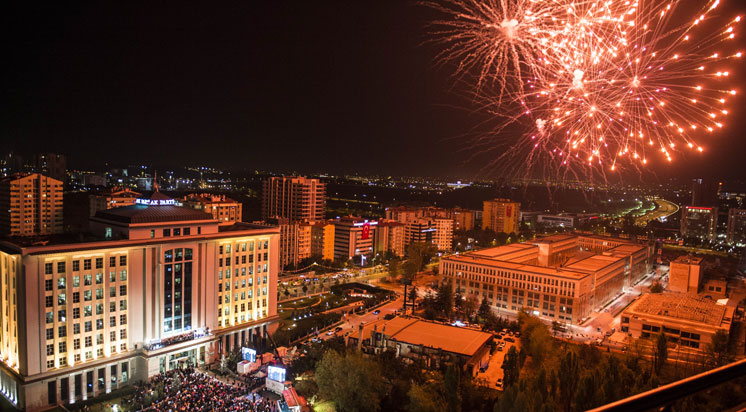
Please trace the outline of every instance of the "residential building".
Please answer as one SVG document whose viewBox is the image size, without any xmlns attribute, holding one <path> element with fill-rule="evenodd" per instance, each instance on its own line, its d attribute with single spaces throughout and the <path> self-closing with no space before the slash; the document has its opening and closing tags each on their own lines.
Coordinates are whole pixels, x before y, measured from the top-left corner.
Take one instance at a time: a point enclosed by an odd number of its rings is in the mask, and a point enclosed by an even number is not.
<svg viewBox="0 0 746 412">
<path fill-rule="evenodd" d="M 511 201 L 507 199 L 495 199 L 484 201 L 483 205 L 482 224 L 482 229 L 489 229 L 496 232 L 511 233 L 518 233 L 520 229 L 519 221 L 520 209 L 520 203 Z"/>
<path fill-rule="evenodd" d="M 265 220 L 268 224 L 279 227 L 280 231 L 280 239 L 279 254 L 280 268 L 283 269 L 287 267 L 298 267 L 299 262 L 304 259 L 311 257 L 311 239 L 312 225 L 307 222 L 292 222 L 285 218 L 274 218 Z"/>
<path fill-rule="evenodd" d="M 335 260 L 347 261 L 356 257 L 369 255 L 374 253 L 374 245 L 375 231 L 379 222 L 356 217 L 349 216 L 343 217 L 334 221 L 335 228 L 334 231 L 335 240 L 334 245 L 334 256 Z"/>
<path fill-rule="evenodd" d="M 728 212 L 727 234 L 726 239 L 729 244 L 742 246 L 746 245 L 746 209 L 730 208 Z"/>
<path fill-rule="evenodd" d="M 463 328 L 412 318 L 396 317 L 390 320 L 377 320 L 365 325 L 361 324 L 358 329 L 350 334 L 347 339 L 347 345 L 369 354 L 379 354 L 385 351 L 391 351 L 397 357 L 401 357 L 414 361 L 421 361 L 427 368 L 440 369 L 447 364 L 462 366 L 467 373 L 475 376 L 482 365 L 489 361 L 490 353 L 490 344 L 493 339 L 492 335 L 478 330 Z"/>
<path fill-rule="evenodd" d="M 311 256 L 321 256 L 322 259 L 327 260 L 334 260 L 335 227 L 334 222 L 325 221 L 322 221 L 311 224 Z"/>
<path fill-rule="evenodd" d="M 713 179 L 693 179 L 692 184 L 692 201 L 691 206 L 704 206 L 713 207 L 718 205 L 718 194 L 722 184 Z"/>
<path fill-rule="evenodd" d="M 443 257 L 439 269 L 463 296 L 475 295 L 478 300 L 487 299 L 490 305 L 498 310 L 516 311 L 527 310 L 533 314 L 566 323 L 579 324 L 595 310 L 610 302 L 622 292 L 623 287 L 632 285 L 652 269 L 653 246 L 616 239 L 607 243 L 605 250 L 600 250 L 601 240 L 574 234 L 548 236 L 531 241 Z M 588 250 L 589 245 L 599 244 L 597 251 Z M 642 262 L 635 263 L 642 257 Z"/>
<path fill-rule="evenodd" d="M 134 205 L 137 198 L 141 198 L 142 194 L 131 190 L 127 188 L 115 188 L 96 194 L 91 194 L 89 197 L 89 208 L 90 216 L 94 216 L 99 210 L 105 210 L 113 208 Z"/>
<path fill-rule="evenodd" d="M 388 220 L 380 220 L 375 231 L 375 253 L 381 253 L 390 252 L 399 257 L 403 257 L 406 253 L 405 238 L 405 224 L 399 222 Z"/>
<path fill-rule="evenodd" d="M 704 241 L 715 241 L 716 236 L 718 209 L 715 207 L 691 206 L 686 206 L 682 208 L 681 227 L 681 235 L 685 238 L 695 238 Z"/>
<path fill-rule="evenodd" d="M 691 293 L 696 294 L 698 291 L 700 283 L 702 279 L 702 267 L 703 258 L 689 255 L 683 255 L 678 257 L 670 263 L 668 290 L 675 292 Z"/>
<path fill-rule="evenodd" d="M 474 229 L 475 225 L 476 217 L 476 212 L 472 210 L 457 208 L 453 209 L 454 231 L 466 231 Z"/>
<path fill-rule="evenodd" d="M 433 243 L 439 251 L 451 251 L 453 247 L 454 220 L 449 218 L 434 218 L 435 234 L 433 241 Z"/>
<path fill-rule="evenodd" d="M 192 194 L 185 196 L 182 200 L 183 205 L 197 210 L 201 210 L 211 214 L 217 220 L 222 224 L 229 224 L 242 221 L 242 203 L 222 195 L 203 194 Z"/>
<path fill-rule="evenodd" d="M 91 228 L 96 238 L 81 242 L 78 236 L 50 238 L 47 244 L 0 241 L 0 327 L 0 385 L 4 396 L 20 410 L 37 411 L 56 404 L 81 402 L 170 370 L 190 364 L 199 366 L 214 362 L 231 349 L 253 342 L 277 328 L 277 287 L 279 230 L 270 226 L 241 223 L 222 225 L 208 213 L 175 205 L 173 200 L 157 192 L 149 199 L 142 199 L 140 204 L 98 211 L 91 221 Z"/>
<path fill-rule="evenodd" d="M 17 174 L 0 179 L 0 235 L 11 236 L 36 236 L 63 233 L 63 182 L 37 173 L 29 174 Z"/>
<path fill-rule="evenodd" d="M 735 306 L 722 305 L 711 299 L 689 294 L 673 293 L 644 294 L 623 311 L 621 317 L 621 331 L 625 332 L 635 338 L 653 338 L 662 331 L 669 341 L 683 347 L 705 350 L 715 334 L 720 330 L 730 333 Z"/>
<path fill-rule="evenodd" d="M 64 183 L 66 179 L 66 157 L 63 155 L 52 153 L 40 153 L 35 156 L 35 171 L 40 174 L 47 176 Z"/>
<path fill-rule="evenodd" d="M 324 219 L 325 209 L 325 184 L 318 179 L 292 176 L 271 177 L 264 181 L 263 186 L 262 213 L 262 219 L 277 218 L 285 218 L 292 222 L 301 221 L 319 221 Z"/>
</svg>

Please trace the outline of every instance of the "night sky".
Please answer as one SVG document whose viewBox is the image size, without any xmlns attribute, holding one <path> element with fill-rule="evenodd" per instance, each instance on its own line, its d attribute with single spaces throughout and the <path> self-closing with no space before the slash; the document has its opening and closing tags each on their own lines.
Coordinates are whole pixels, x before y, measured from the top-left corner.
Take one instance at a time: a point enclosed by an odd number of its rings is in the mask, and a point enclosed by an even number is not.
<svg viewBox="0 0 746 412">
<path fill-rule="evenodd" d="M 52 3 L 42 6 L 21 2 L 3 6 L 3 92 L 0 135 L 3 149 L 26 153 L 48 151 L 67 154 L 70 167 L 101 168 L 106 161 L 113 165 L 148 164 L 157 167 L 208 165 L 226 168 L 308 172 L 334 172 L 485 177 L 485 159 L 469 160 L 473 153 L 463 135 L 481 120 L 453 82 L 450 68 L 436 67 L 433 60 L 438 47 L 425 44 L 428 23 L 434 13 L 412 1 L 270 1 L 261 3 L 248 1 L 215 3 L 151 2 Z M 656 175 L 746 177 L 746 147 L 744 111 L 733 107 L 726 129 L 717 135 L 705 154 L 682 160 Z M 745 87 L 737 83 L 740 105 L 744 104 Z"/>
</svg>

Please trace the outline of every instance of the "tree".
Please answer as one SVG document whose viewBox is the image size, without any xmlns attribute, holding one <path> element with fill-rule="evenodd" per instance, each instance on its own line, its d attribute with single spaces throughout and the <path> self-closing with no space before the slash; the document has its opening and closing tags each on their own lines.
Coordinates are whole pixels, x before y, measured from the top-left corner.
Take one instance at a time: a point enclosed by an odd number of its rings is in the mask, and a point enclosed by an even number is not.
<svg viewBox="0 0 746 412">
<path fill-rule="evenodd" d="M 452 364 L 446 368 L 444 379 L 444 390 L 447 407 L 448 412 L 460 412 L 462 403 L 461 390 L 460 372 L 458 367 Z"/>
<path fill-rule="evenodd" d="M 288 289 L 286 287 L 284 290 L 284 294 L 286 298 L 290 295 L 290 293 Z"/>
<path fill-rule="evenodd" d="M 664 364 L 667 359 L 667 339 L 664 333 L 662 331 L 655 337 L 654 363 L 654 367 L 656 374 L 659 374 Z"/>
<path fill-rule="evenodd" d="M 511 346 L 506 355 L 502 367 L 504 370 L 504 384 L 506 388 L 511 386 L 516 383 L 517 383 L 520 375 L 520 363 L 518 353 L 514 346 Z"/>
<path fill-rule="evenodd" d="M 440 312 L 450 319 L 453 311 L 453 305 L 454 299 L 453 288 L 451 280 L 450 280 L 440 285 L 437 292 L 436 297 L 437 305 Z"/>
<path fill-rule="evenodd" d="M 308 286 L 304 283 L 302 289 L 303 293 L 305 294 L 308 290 Z"/>
<path fill-rule="evenodd" d="M 344 355 L 332 350 L 326 353 L 318 364 L 315 374 L 320 396 L 324 399 L 332 400 L 337 410 L 355 412 L 377 412 L 380 408 L 381 400 L 385 395 L 385 388 L 381 368 L 377 362 L 366 359 L 356 353 L 348 353 Z"/>
<path fill-rule="evenodd" d="M 707 344 L 706 351 L 714 365 L 721 366 L 730 361 L 729 347 L 728 349 L 729 336 L 725 330 L 719 330 L 713 335 L 711 343 Z"/>
<path fill-rule="evenodd" d="M 478 315 L 481 321 L 486 323 L 491 313 L 491 308 L 485 296 L 482 300 L 478 309 Z"/>
<path fill-rule="evenodd" d="M 572 351 L 568 351 L 560 362 L 560 373 L 558 374 L 559 400 L 563 405 L 563 410 L 568 411 L 570 410 L 571 401 L 575 393 L 579 378 L 579 363 L 577 357 Z"/>
<path fill-rule="evenodd" d="M 467 318 L 471 318 L 471 317 L 475 312 L 479 306 L 479 302 L 477 296 L 473 294 L 469 294 L 465 300 L 463 306 L 464 312 Z"/>
<path fill-rule="evenodd" d="M 408 298 L 412 304 L 414 304 L 417 297 L 417 293 L 418 291 L 417 287 L 413 285 L 410 290 Z"/>
<path fill-rule="evenodd" d="M 446 412 L 445 402 L 441 395 L 437 391 L 429 389 L 427 386 L 413 383 L 407 393 L 409 400 L 408 411 L 413 412 Z"/>
<path fill-rule="evenodd" d="M 389 276 L 392 280 L 397 278 L 401 275 L 402 271 L 402 267 L 401 260 L 397 258 L 395 258 L 390 260 L 388 268 Z"/>
</svg>

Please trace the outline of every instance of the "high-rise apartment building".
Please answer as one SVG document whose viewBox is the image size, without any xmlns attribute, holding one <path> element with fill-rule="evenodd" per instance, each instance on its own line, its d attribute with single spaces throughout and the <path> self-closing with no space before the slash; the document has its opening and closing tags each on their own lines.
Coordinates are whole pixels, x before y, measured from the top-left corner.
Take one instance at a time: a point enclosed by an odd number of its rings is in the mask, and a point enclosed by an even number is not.
<svg viewBox="0 0 746 412">
<path fill-rule="evenodd" d="M 463 209 L 459 208 L 453 209 L 454 231 L 466 231 L 474 229 L 475 226 L 476 214 L 474 210 Z"/>
<path fill-rule="evenodd" d="M 324 219 L 325 209 L 325 184 L 318 179 L 290 176 L 283 177 L 271 177 L 264 181 L 263 186 L 262 213 L 262 219 L 276 218 L 285 218 L 292 222 L 301 221 L 319 221 Z"/>
<path fill-rule="evenodd" d="M 334 256 L 335 260 L 347 261 L 358 256 L 364 256 L 374 253 L 374 245 L 375 231 L 379 222 L 356 217 L 349 216 L 338 219 L 334 222 L 335 227 L 334 232 L 335 241 L 334 244 Z"/>
<path fill-rule="evenodd" d="M 257 340 L 276 329 L 278 228 L 237 222 L 229 226 L 221 225 L 210 214 L 176 205 L 173 200 L 157 193 L 139 204 L 99 211 L 91 220 L 91 229 L 100 240 L 83 242 L 52 239 L 46 244 L 0 242 L 0 387 L 4 396 L 20 409 L 34 411 L 60 403 L 75 403 L 101 395 L 160 373 L 190 364 L 199 366 L 216 360 L 228 351 Z"/>
<path fill-rule="evenodd" d="M 36 173 L 7 176 L 0 180 L 0 234 L 8 236 L 33 236 L 63 233 L 63 185 L 61 181 Z"/>
<path fill-rule="evenodd" d="M 448 251 L 452 250 L 453 244 L 454 220 L 447 218 L 434 218 L 435 234 L 433 244 L 441 251 Z"/>
<path fill-rule="evenodd" d="M 511 233 L 518 233 L 520 228 L 519 222 L 520 210 L 520 203 L 511 201 L 507 199 L 495 199 L 484 201 L 483 205 L 482 224 L 482 229 L 489 229 L 496 232 Z"/>
<path fill-rule="evenodd" d="M 712 179 L 693 179 L 692 184 L 692 201 L 691 206 L 708 206 L 712 207 L 718 205 L 718 195 L 721 185 L 722 184 Z"/>
<path fill-rule="evenodd" d="M 685 238 L 696 238 L 705 241 L 714 241 L 716 237 L 718 210 L 716 207 L 692 206 L 686 206 L 681 209 L 682 213 L 681 220 L 681 235 Z"/>
<path fill-rule="evenodd" d="M 375 253 L 381 253 L 390 252 L 399 257 L 403 257 L 406 253 L 405 232 L 406 225 L 397 221 L 387 220 L 380 220 L 375 231 Z"/>
<path fill-rule="evenodd" d="M 322 221 L 311 224 L 311 256 L 319 256 L 325 260 L 334 260 L 335 226 L 333 222 L 325 221 Z"/>
<path fill-rule="evenodd" d="M 52 153 L 40 153 L 35 156 L 35 171 L 39 173 L 64 183 L 66 179 L 66 157 L 63 155 Z"/>
<path fill-rule="evenodd" d="M 312 224 L 305 222 L 292 222 L 284 218 L 274 218 L 266 220 L 268 224 L 279 227 L 280 231 L 280 241 L 279 252 L 280 268 L 283 269 L 288 266 L 297 267 L 301 260 L 311 257 L 312 247 L 311 248 L 312 238 Z"/>
<path fill-rule="evenodd" d="M 732 245 L 746 245 L 746 209 L 730 208 L 728 212 L 727 234 L 726 237 L 728 243 Z"/>
<path fill-rule="evenodd" d="M 141 198 L 142 194 L 131 190 L 127 188 L 111 188 L 113 189 L 99 193 L 89 195 L 89 208 L 90 216 L 94 216 L 97 211 L 101 210 L 134 205 L 137 198 Z"/>
<path fill-rule="evenodd" d="M 222 195 L 200 194 L 190 194 L 181 199 L 184 206 L 203 211 L 209 213 L 222 224 L 229 224 L 242 221 L 242 203 Z"/>
</svg>

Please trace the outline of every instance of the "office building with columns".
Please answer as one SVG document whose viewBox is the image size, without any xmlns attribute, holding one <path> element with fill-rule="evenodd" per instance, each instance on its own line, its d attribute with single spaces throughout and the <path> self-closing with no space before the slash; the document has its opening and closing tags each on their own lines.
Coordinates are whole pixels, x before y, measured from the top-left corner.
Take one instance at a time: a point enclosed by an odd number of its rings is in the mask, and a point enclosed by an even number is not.
<svg viewBox="0 0 746 412">
<path fill-rule="evenodd" d="M 136 205 L 98 211 L 90 221 L 91 238 L 52 236 L 45 242 L 0 242 L 0 392 L 18 408 L 32 411 L 47 408 L 51 405 L 77 403 L 186 364 L 200 365 L 217 360 L 222 354 L 252 342 L 276 329 L 278 317 L 276 312 L 279 229 L 269 226 L 241 223 L 222 225 L 211 214 L 177 205 L 172 200 L 157 191 L 150 199 L 139 199 Z"/>
</svg>

